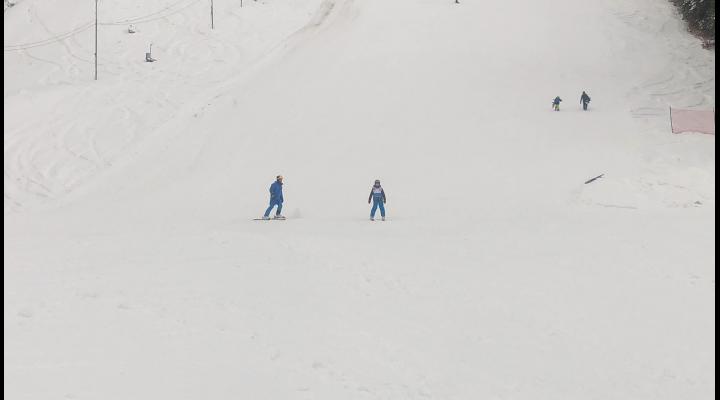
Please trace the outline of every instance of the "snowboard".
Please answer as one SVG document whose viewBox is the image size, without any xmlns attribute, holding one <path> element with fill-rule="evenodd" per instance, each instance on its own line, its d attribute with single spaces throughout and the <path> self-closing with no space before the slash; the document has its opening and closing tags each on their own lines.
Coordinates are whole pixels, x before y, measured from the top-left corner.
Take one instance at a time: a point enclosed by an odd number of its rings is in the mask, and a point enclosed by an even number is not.
<svg viewBox="0 0 720 400">
<path fill-rule="evenodd" d="M 273 218 L 275 217 L 267 219 L 261 218 L 255 218 L 252 220 L 261 221 L 265 221 L 282 220 L 286 220 L 286 218 L 285 217 L 279 218 Z"/>
</svg>

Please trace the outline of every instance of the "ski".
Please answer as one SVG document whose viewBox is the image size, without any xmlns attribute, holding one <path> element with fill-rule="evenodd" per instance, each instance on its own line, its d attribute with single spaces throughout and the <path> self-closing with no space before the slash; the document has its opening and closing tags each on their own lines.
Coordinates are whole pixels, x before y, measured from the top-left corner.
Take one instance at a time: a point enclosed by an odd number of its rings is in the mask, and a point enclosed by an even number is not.
<svg viewBox="0 0 720 400">
<path fill-rule="evenodd" d="M 605 174 L 600 174 L 602 175 L 599 175 L 584 182 L 584 184 L 587 184 L 592 182 L 598 179 L 603 177 L 604 175 Z"/>
</svg>

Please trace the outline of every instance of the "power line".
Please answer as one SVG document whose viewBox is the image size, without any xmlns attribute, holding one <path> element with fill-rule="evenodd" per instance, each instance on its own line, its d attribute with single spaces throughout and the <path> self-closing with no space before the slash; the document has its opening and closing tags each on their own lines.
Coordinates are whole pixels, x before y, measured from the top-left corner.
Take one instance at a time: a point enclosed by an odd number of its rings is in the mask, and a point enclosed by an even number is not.
<svg viewBox="0 0 720 400">
<path fill-rule="evenodd" d="M 141 16 L 127 18 L 113 22 L 105 23 L 106 24 L 118 24 L 133 23 L 137 20 L 142 19 L 159 14 L 174 7 L 179 4 L 189 0 L 179 0 L 169 5 L 168 5 L 161 9 L 152 13 Z"/>
<path fill-rule="evenodd" d="M 44 46 L 46 45 L 65 40 L 82 32 L 94 26 L 94 22 L 88 22 L 72 30 L 52 37 L 37 41 L 20 44 L 8 45 L 4 45 L 4 51 L 18 51 L 36 47 Z"/>
<path fill-rule="evenodd" d="M 4 52 L 19 51 L 47 45 L 66 40 L 95 26 L 96 22 L 89 21 L 69 31 L 44 39 L 38 41 L 9 45 L 4 45 Z M 166 7 L 161 10 L 142 16 L 130 18 L 120 21 L 97 23 L 99 25 L 124 25 L 130 23 L 143 23 L 165 18 L 172 15 L 176 14 L 202 0 L 192 0 L 187 4 L 166 14 L 159 15 L 188 0 L 180 0 Z"/>
<path fill-rule="evenodd" d="M 136 24 L 139 23 L 143 23 L 157 20 L 165 18 L 172 15 L 176 14 L 202 0 L 192 0 L 191 2 L 171 12 L 151 18 L 147 18 L 159 14 L 158 12 L 152 13 L 144 16 L 138 17 L 133 18 L 120 21 L 108 22 L 102 22 L 98 25 L 124 25 L 130 23 Z M 172 6 L 169 6 L 159 12 L 164 11 L 169 10 Z M 183 0 L 173 4 L 173 6 L 175 5 L 187 0 Z"/>
</svg>

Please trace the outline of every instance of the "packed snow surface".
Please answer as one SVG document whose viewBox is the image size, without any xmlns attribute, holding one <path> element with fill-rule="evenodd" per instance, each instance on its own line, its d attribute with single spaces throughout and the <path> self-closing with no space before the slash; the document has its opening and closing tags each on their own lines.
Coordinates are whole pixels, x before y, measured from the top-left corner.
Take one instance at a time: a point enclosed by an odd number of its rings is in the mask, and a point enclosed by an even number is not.
<svg viewBox="0 0 720 400">
<path fill-rule="evenodd" d="M 243 0 L 213 0 L 214 30 L 210 26 L 210 0 L 99 1 L 98 80 L 94 81 L 94 1 L 18 0 L 4 11 L 4 395 L 10 399 L 319 399 L 336 400 L 369 399 L 568 399 L 712 399 L 715 391 L 715 183 L 714 135 L 670 134 L 668 107 L 712 109 L 715 101 L 715 57 L 688 33 L 670 3 L 662 0 L 402 0 Z M 284 175 L 285 221 L 254 221 L 267 207 L 269 185 L 277 174 Z M 387 195 L 388 222 L 369 222 L 368 196 L 373 180 L 380 178 Z M 585 113 L 578 100 L 583 89 L 593 98 Z M 550 111 L 554 96 L 562 97 L 561 112 Z M 143 62 L 151 43 L 154 63 Z"/>
</svg>

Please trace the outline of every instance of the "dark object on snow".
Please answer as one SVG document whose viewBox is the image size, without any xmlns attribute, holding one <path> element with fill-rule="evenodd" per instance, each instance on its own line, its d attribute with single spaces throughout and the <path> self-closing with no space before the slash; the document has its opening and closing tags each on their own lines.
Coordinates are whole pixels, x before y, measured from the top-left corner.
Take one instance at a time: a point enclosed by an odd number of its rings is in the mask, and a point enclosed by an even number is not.
<svg viewBox="0 0 720 400">
<path fill-rule="evenodd" d="M 604 174 L 600 174 L 602 175 L 599 175 L 584 182 L 584 184 L 587 184 L 592 182 L 604 176 Z"/>
</svg>

